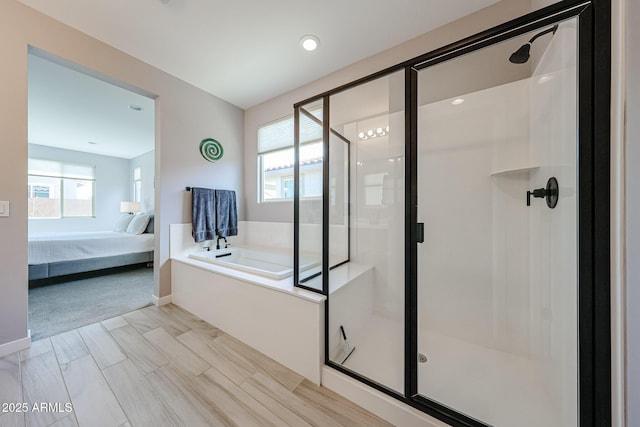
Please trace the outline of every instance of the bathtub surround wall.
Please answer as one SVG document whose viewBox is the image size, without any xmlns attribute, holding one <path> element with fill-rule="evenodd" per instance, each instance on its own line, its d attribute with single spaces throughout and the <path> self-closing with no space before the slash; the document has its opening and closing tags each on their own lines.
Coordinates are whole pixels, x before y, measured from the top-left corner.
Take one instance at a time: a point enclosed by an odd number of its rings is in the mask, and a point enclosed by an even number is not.
<svg viewBox="0 0 640 427">
<path fill-rule="evenodd" d="M 239 232 L 237 236 L 242 244 L 254 247 L 269 247 L 279 249 L 283 249 L 292 250 L 293 244 L 293 223 L 277 222 L 243 221 L 239 221 Z"/>
<path fill-rule="evenodd" d="M 194 260 L 172 260 L 173 303 L 191 312 L 310 380 L 319 385 L 321 381 L 320 375 L 322 360 L 323 321 L 324 298 L 316 294 L 309 295 L 309 299 L 301 298 L 290 293 L 278 291 L 223 275 L 217 274 L 214 270 L 215 266 Z M 229 309 L 231 301 L 234 309 Z"/>
<path fill-rule="evenodd" d="M 291 277 L 280 280 L 275 280 L 190 258 L 188 254 L 201 251 L 204 245 L 211 245 L 215 242 L 194 243 L 191 234 L 191 224 L 172 224 L 170 228 L 171 240 L 172 280 L 173 289 L 172 302 L 193 313 L 267 355 L 317 384 L 321 382 L 320 372 L 322 363 L 324 330 L 324 297 L 318 294 L 294 288 Z M 257 223 L 246 223 L 241 221 L 238 236 L 233 236 L 228 239 L 232 246 L 241 244 L 266 251 L 274 250 L 272 246 L 265 245 L 264 237 L 272 237 L 269 232 L 275 230 L 286 234 L 291 227 L 287 224 Z M 256 234 L 250 239 L 249 228 Z M 279 248 L 291 250 L 291 246 Z"/>
<path fill-rule="evenodd" d="M 0 83 L 0 116 L 0 131 L 3 154 L 0 159 L 1 200 L 10 200 L 10 217 L 0 218 L 0 233 L 3 237 L 0 247 L 0 271 L 4 272 L 0 285 L 3 297 L 0 303 L 0 345 L 25 339 L 27 335 L 27 203 L 25 192 L 27 184 L 27 68 L 29 45 L 69 61 L 67 65 L 93 70 L 96 76 L 153 98 L 156 102 L 155 193 L 156 259 L 155 296 L 161 298 L 171 293 L 168 224 L 190 222 L 189 196 L 184 186 L 212 186 L 234 190 L 239 194 L 239 218 L 244 220 L 243 174 L 243 111 L 234 106 L 42 14 L 14 0 L 0 2 L 0 51 L 7 66 L 2 68 Z M 198 151 L 199 142 L 205 137 L 214 137 L 224 145 L 225 157 L 215 164 L 203 160 Z"/>
<path fill-rule="evenodd" d="M 268 249 L 273 248 L 281 252 L 287 251 L 292 251 L 293 243 L 293 223 L 282 223 L 251 221 L 238 221 L 238 235 L 226 237 L 228 242 L 231 246 L 248 246 Z M 170 249 L 172 256 L 182 255 L 202 250 L 207 247 L 214 249 L 216 241 L 207 241 L 199 243 L 195 243 L 191 233 L 192 227 L 191 223 L 185 223 L 171 226 L 175 227 L 180 226 L 187 230 L 175 235 L 180 237 L 173 239 L 170 244 Z"/>
<path fill-rule="evenodd" d="M 29 219 L 29 232 L 62 232 L 85 231 L 97 231 L 112 230 L 117 219 L 120 215 L 120 201 L 131 200 L 131 182 L 129 176 L 130 161 L 126 159 L 52 147 L 33 144 L 28 144 L 28 155 L 33 158 L 54 160 L 82 164 L 95 165 L 96 180 L 95 191 L 95 217 L 91 218 Z"/>
</svg>

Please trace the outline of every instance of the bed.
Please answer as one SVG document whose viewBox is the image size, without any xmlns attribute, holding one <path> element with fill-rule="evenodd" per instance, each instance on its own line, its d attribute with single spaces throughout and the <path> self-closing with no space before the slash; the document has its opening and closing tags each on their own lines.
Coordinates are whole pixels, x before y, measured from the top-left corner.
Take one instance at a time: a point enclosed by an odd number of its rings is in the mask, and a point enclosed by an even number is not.
<svg viewBox="0 0 640 427">
<path fill-rule="evenodd" d="M 153 226 L 153 217 L 140 233 L 131 233 L 126 230 L 89 232 L 68 232 L 64 233 L 54 232 L 33 234 L 29 235 L 29 277 L 30 281 L 111 268 L 153 262 L 154 241 Z"/>
</svg>

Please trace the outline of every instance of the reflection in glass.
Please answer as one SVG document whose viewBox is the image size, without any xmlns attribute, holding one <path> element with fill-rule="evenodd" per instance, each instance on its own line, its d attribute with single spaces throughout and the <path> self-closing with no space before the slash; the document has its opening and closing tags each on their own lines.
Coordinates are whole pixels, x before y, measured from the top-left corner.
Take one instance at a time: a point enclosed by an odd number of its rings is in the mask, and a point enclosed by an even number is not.
<svg viewBox="0 0 640 427">
<path fill-rule="evenodd" d="M 322 234 L 323 212 L 322 206 L 323 184 L 323 161 L 324 157 L 323 148 L 322 103 L 302 106 L 299 110 L 299 187 L 300 195 L 298 203 L 299 250 L 298 277 L 298 284 L 318 290 L 322 290 L 322 257 L 323 243 Z"/>
<path fill-rule="evenodd" d="M 334 268 L 339 265 L 349 260 L 349 232 L 350 228 L 349 217 L 349 150 L 350 142 L 337 132 L 333 131 L 330 133 L 329 144 L 330 158 L 329 171 L 329 264 L 330 268 Z"/>
</svg>

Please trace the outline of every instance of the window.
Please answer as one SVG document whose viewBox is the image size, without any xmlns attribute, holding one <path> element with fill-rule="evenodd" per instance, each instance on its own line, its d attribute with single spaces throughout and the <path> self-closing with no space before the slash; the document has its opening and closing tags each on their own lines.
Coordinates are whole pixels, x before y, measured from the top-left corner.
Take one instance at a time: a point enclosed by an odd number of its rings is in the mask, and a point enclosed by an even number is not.
<svg viewBox="0 0 640 427">
<path fill-rule="evenodd" d="M 259 127 L 258 132 L 258 152 L 259 202 L 293 199 L 294 195 L 294 180 L 293 176 L 294 168 L 294 120 L 292 115 L 288 117 Z M 322 193 L 323 147 L 321 129 L 314 128 L 304 129 L 304 126 L 301 130 L 300 163 L 300 190 L 302 198 L 320 197 Z"/>
<path fill-rule="evenodd" d="M 94 199 L 95 195 L 95 166 L 91 165 L 74 164 L 48 160 L 34 159 L 29 158 L 28 163 L 28 215 L 30 219 L 35 218 L 94 217 L 95 213 Z"/>
<path fill-rule="evenodd" d="M 141 188 L 142 184 L 141 175 L 141 169 L 140 167 L 136 167 L 133 171 L 133 182 L 134 184 L 133 193 L 134 196 L 132 201 L 140 203 L 142 198 L 141 195 Z"/>
<path fill-rule="evenodd" d="M 364 176 L 365 194 L 365 206 L 381 206 L 385 203 L 384 199 L 387 181 L 388 181 L 388 173 L 376 173 L 374 174 L 367 174 Z"/>
</svg>

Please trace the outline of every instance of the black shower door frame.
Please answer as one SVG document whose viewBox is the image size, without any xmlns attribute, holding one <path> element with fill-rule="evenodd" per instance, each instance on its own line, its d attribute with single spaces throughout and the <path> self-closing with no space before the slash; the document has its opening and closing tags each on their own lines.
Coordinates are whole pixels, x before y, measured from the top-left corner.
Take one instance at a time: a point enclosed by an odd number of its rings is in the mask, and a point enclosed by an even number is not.
<svg viewBox="0 0 640 427">
<path fill-rule="evenodd" d="M 485 424 L 418 394 L 418 326 L 417 245 L 418 241 L 417 204 L 417 110 L 417 75 L 420 70 L 566 19 L 578 17 L 578 247 L 578 394 L 580 427 L 611 427 L 610 238 L 610 125 L 611 69 L 611 0 L 576 1 L 565 0 L 415 58 L 294 104 L 295 117 L 299 116 L 299 108 L 311 102 L 322 100 L 326 109 L 324 117 L 325 145 L 328 145 L 330 96 L 400 70 L 405 69 L 405 388 L 402 394 L 329 360 L 327 349 L 330 298 L 328 294 L 328 262 L 323 262 L 323 290 L 308 289 L 326 295 L 325 316 L 325 364 L 376 389 L 453 426 L 479 427 Z M 299 232 L 298 227 L 298 190 L 294 197 L 294 273 L 298 267 Z M 329 246 L 326 233 L 323 243 L 323 260 L 328 261 Z M 323 211 L 328 212 L 329 198 L 327 193 L 323 198 Z M 326 194 L 329 186 L 328 174 L 325 170 L 323 186 Z M 323 216 L 323 229 L 328 230 L 328 215 Z M 328 171 L 328 159 L 324 161 Z"/>
</svg>

